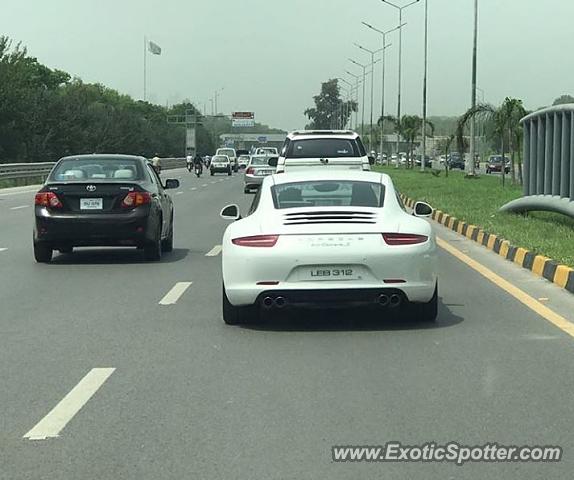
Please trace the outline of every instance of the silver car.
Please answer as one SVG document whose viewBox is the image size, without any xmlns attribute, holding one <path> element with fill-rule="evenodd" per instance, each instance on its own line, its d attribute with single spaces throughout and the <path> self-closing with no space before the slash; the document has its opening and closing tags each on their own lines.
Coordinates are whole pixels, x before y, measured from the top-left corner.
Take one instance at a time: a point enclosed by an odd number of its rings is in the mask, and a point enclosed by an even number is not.
<svg viewBox="0 0 574 480">
<path fill-rule="evenodd" d="M 253 189 L 258 189 L 261 185 L 264 178 L 269 175 L 275 173 L 276 167 L 268 165 L 271 158 L 277 158 L 276 156 L 262 155 L 252 155 L 250 161 L 245 170 L 244 179 L 244 193 L 249 193 Z"/>
</svg>

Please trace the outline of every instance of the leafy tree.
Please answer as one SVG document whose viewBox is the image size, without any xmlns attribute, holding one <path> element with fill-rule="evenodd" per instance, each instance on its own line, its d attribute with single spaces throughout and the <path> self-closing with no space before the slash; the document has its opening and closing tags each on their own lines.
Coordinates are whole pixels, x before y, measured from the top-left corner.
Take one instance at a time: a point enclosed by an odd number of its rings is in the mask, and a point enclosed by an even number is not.
<svg viewBox="0 0 574 480">
<path fill-rule="evenodd" d="M 574 103 L 574 97 L 570 95 L 565 94 L 555 99 L 553 103 L 553 106 L 565 104 L 570 104 Z"/>
<path fill-rule="evenodd" d="M 308 129 L 327 129 L 340 128 L 347 124 L 352 113 L 358 110 L 356 101 L 343 101 L 340 96 L 340 91 L 337 79 L 332 79 L 322 83 L 320 95 L 314 96 L 315 107 L 306 109 L 304 113 L 311 121 L 307 126 Z"/>
</svg>

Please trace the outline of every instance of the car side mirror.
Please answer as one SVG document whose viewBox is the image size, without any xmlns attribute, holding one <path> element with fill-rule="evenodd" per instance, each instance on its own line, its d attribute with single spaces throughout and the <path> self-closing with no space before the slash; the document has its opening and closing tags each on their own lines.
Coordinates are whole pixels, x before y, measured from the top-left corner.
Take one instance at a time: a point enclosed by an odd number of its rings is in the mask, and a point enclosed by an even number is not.
<svg viewBox="0 0 574 480">
<path fill-rule="evenodd" d="M 179 180 L 175 179 L 166 179 L 164 188 L 167 189 L 175 189 L 179 188 L 180 184 Z"/>
<path fill-rule="evenodd" d="M 221 218 L 222 218 L 229 221 L 235 221 L 241 219 L 241 216 L 239 206 L 235 204 L 230 204 L 232 205 L 228 205 L 221 210 L 220 214 Z"/>
<path fill-rule="evenodd" d="M 374 165 L 375 163 L 375 157 L 371 156 L 368 157 L 369 163 L 370 165 Z"/>
<path fill-rule="evenodd" d="M 271 157 L 273 158 L 269 158 L 268 163 L 269 166 L 273 167 L 277 167 L 278 162 L 278 158 L 276 157 Z"/>
<path fill-rule="evenodd" d="M 413 211 L 413 215 L 417 217 L 429 217 L 431 216 L 433 211 L 432 207 L 428 204 L 424 202 L 416 202 Z"/>
</svg>

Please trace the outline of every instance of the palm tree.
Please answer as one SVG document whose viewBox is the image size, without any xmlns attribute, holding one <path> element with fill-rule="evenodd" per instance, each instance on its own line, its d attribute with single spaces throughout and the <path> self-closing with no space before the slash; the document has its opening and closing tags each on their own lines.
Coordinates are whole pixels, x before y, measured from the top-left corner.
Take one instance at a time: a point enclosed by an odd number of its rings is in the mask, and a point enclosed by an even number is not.
<svg viewBox="0 0 574 480">
<path fill-rule="evenodd" d="M 508 145 L 511 157 L 511 170 L 512 182 L 515 183 L 516 179 L 516 168 L 514 158 L 514 153 L 517 149 L 520 153 L 520 146 L 523 132 L 519 123 L 520 119 L 526 115 L 526 111 L 524 108 L 520 99 L 507 97 L 501 106 L 497 108 L 487 103 L 480 103 L 463 114 L 458 121 L 456 136 L 458 145 L 460 151 L 464 153 L 463 133 L 469 121 L 474 118 L 480 118 L 492 124 L 492 133 L 500 138 L 502 161 L 502 182 L 504 187 L 505 181 L 505 149 Z M 522 174 L 521 157 L 519 152 L 519 164 L 518 175 L 520 183 L 522 183 Z"/>
<path fill-rule="evenodd" d="M 398 123 L 395 117 L 389 116 L 385 116 L 384 119 L 392 124 L 394 131 L 399 133 L 404 140 L 408 143 L 407 162 L 407 167 L 414 167 L 414 159 L 412 158 L 414 150 L 414 143 L 417 137 L 419 136 L 422 129 L 423 119 L 415 115 L 404 115 L 402 118 L 400 123 Z M 427 120 L 426 123 L 429 128 L 427 136 L 432 137 L 434 134 L 434 124 Z M 381 120 L 379 119 L 378 123 L 380 124 Z"/>
</svg>

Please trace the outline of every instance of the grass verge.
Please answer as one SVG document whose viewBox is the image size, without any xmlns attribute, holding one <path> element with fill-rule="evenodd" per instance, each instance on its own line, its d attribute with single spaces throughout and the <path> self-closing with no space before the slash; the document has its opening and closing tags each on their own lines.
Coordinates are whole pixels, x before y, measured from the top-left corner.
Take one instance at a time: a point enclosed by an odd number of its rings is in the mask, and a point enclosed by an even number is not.
<svg viewBox="0 0 574 480">
<path fill-rule="evenodd" d="M 574 268 L 574 219 L 562 215 L 544 212 L 532 212 L 525 216 L 498 212 L 499 208 L 506 203 L 522 195 L 521 187 L 507 185 L 503 189 L 500 177 L 483 175 L 476 179 L 465 179 L 463 174 L 458 172 L 449 172 L 448 178 L 442 173 L 437 178 L 428 172 L 422 173 L 417 170 L 396 169 L 391 167 L 377 167 L 377 169 L 390 175 L 398 190 L 403 194 L 413 199 L 426 201 L 434 207 L 459 219 L 482 228 L 486 231 L 508 240 L 513 245 L 526 248 L 537 254 L 543 255 Z"/>
</svg>

